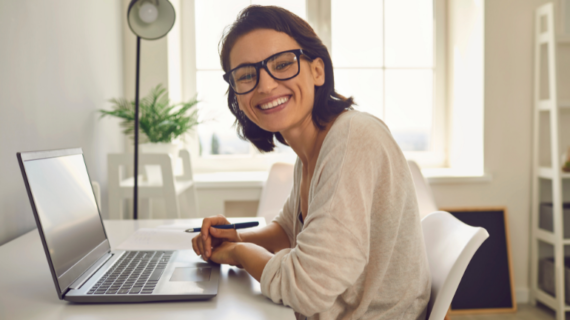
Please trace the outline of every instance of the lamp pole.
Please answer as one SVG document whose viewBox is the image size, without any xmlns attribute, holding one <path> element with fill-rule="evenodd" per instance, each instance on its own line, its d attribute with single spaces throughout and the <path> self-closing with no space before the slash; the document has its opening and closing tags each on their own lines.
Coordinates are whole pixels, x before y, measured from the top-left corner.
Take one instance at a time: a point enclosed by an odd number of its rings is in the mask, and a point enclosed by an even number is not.
<svg viewBox="0 0 570 320">
<path fill-rule="evenodd" d="M 140 56 L 140 47 L 141 39 L 138 35 L 137 38 L 136 68 L 135 101 L 135 125 L 134 148 L 134 179 L 133 202 L 133 219 L 136 220 L 138 219 L 138 159 L 139 137 L 139 86 Z"/>
<path fill-rule="evenodd" d="M 138 220 L 138 161 L 139 139 L 139 93 L 140 71 L 140 48 L 141 38 L 148 40 L 155 40 L 163 37 L 170 31 L 174 24 L 175 20 L 175 13 L 174 8 L 168 0 L 131 0 L 128 7 L 127 18 L 128 24 L 131 30 L 137 37 L 136 69 L 135 90 L 135 113 L 134 120 L 135 124 L 134 141 L 134 179 L 133 202 L 133 218 Z"/>
</svg>

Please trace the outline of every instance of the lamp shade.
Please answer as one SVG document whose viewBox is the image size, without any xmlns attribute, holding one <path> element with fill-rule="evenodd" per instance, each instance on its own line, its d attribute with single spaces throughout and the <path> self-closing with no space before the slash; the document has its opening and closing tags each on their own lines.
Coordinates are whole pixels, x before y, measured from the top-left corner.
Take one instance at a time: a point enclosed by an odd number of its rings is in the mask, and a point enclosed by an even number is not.
<svg viewBox="0 0 570 320">
<path fill-rule="evenodd" d="M 171 3 L 167 0 L 132 0 L 129 5 L 127 16 L 129 26 L 133 33 L 141 38 L 148 40 L 153 40 L 161 38 L 169 32 L 173 26 L 175 21 L 175 11 Z"/>
</svg>

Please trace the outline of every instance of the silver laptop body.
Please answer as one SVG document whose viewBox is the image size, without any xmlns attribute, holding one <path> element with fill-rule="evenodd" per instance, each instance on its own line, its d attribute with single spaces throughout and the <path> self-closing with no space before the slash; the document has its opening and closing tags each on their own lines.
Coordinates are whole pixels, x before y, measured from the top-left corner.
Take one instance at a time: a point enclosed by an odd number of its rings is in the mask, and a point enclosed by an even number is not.
<svg viewBox="0 0 570 320">
<path fill-rule="evenodd" d="M 192 250 L 164 251 L 125 251 L 111 250 L 87 170 L 82 149 L 71 149 L 16 153 L 19 163 L 39 232 L 59 298 L 70 301 L 87 303 L 198 300 L 213 298 L 217 293 L 220 273 L 220 266 L 203 262 Z"/>
</svg>

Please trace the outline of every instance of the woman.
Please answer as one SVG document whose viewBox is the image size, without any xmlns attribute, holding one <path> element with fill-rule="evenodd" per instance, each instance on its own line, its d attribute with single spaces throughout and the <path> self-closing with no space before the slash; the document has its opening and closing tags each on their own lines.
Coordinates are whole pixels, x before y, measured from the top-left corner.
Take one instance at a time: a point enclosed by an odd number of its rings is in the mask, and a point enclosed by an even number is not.
<svg viewBox="0 0 570 320">
<path fill-rule="evenodd" d="M 204 219 L 201 234 L 192 239 L 194 250 L 206 260 L 242 267 L 260 282 L 263 294 L 294 309 L 299 319 L 424 319 L 430 294 L 430 278 L 414 188 L 405 158 L 383 122 L 371 115 L 352 110 L 353 101 L 335 93 L 332 63 L 327 49 L 306 22 L 288 11 L 277 7 L 250 6 L 243 11 L 222 40 L 221 59 L 225 80 L 229 82 L 228 106 L 236 118 L 239 133 L 263 151 L 272 151 L 274 147 L 273 137 L 290 146 L 297 155 L 293 190 L 279 215 L 264 228 L 253 231 L 220 230 L 210 226 L 229 223 L 222 215 Z"/>
</svg>

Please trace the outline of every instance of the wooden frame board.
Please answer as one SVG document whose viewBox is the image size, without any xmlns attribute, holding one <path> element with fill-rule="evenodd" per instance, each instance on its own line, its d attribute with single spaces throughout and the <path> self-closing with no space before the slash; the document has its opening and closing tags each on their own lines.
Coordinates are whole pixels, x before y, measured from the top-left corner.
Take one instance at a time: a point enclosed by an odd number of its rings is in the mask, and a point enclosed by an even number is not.
<svg viewBox="0 0 570 320">
<path fill-rule="evenodd" d="M 470 225 L 479 226 L 486 228 L 490 236 L 481 246 L 472 259 L 460 283 L 451 305 L 449 314 L 511 313 L 516 312 L 517 308 L 514 286 L 514 277 L 512 267 L 510 236 L 508 224 L 508 215 L 506 207 L 465 207 L 453 208 L 441 208 L 440 210 L 449 212 L 462 221 Z M 497 301 L 484 300 L 501 291 L 503 295 L 499 306 Z M 504 278 L 508 271 L 508 285 Z M 510 291 L 510 297 L 503 296 Z M 491 281 L 498 278 L 502 281 Z M 496 215 L 503 215 L 497 218 Z"/>
</svg>

